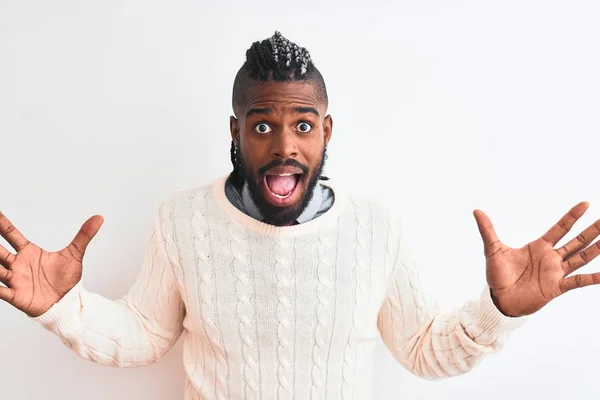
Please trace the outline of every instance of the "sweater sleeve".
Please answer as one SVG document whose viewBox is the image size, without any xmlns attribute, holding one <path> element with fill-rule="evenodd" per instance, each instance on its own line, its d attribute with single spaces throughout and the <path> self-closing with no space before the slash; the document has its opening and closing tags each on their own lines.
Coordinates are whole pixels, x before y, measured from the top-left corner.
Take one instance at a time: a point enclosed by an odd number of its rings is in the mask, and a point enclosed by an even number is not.
<svg viewBox="0 0 600 400">
<path fill-rule="evenodd" d="M 157 217 L 152 226 L 149 241 L 140 271 L 133 285 L 125 296 L 117 300 L 113 301 L 85 289 L 81 281 L 45 313 L 33 319 L 38 322 L 46 329 L 54 333 L 70 348 L 82 358 L 108 366 L 131 367 L 146 365 L 156 361 L 170 349 L 181 335 L 184 315 L 184 305 L 174 278 L 172 267 L 167 258 L 161 237 L 160 223 Z"/>
<path fill-rule="evenodd" d="M 402 365 L 413 374 L 428 380 L 434 380 L 459 375 L 471 370 L 488 354 L 500 351 L 510 333 L 523 324 L 527 317 L 513 318 L 505 316 L 496 307 L 492 300 L 489 287 L 485 285 L 480 295 L 474 298 L 452 312 L 443 312 L 437 304 L 431 300 L 421 285 L 418 273 L 405 232 L 405 223 L 401 220 L 400 225 L 401 233 L 397 256 L 386 295 L 378 316 L 378 327 L 385 345 Z"/>
</svg>

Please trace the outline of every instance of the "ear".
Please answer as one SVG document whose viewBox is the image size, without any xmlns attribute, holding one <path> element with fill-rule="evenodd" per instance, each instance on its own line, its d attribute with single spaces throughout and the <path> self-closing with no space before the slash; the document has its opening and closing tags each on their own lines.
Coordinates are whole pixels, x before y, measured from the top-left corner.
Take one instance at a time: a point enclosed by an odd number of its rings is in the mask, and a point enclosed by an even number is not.
<svg viewBox="0 0 600 400">
<path fill-rule="evenodd" d="M 239 143 L 239 134 L 240 132 L 239 127 L 239 123 L 238 119 L 234 116 L 230 116 L 230 131 L 233 142 L 237 144 Z"/>
<path fill-rule="evenodd" d="M 325 146 L 327 146 L 331 137 L 333 128 L 333 120 L 331 115 L 327 115 L 324 119 L 323 126 L 323 130 L 324 136 Z"/>
</svg>

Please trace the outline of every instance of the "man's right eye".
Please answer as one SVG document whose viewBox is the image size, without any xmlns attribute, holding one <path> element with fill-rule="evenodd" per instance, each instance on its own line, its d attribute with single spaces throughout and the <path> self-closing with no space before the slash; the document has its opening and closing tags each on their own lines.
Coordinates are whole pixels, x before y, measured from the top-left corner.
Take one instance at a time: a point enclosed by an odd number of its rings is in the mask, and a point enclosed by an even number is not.
<svg viewBox="0 0 600 400">
<path fill-rule="evenodd" d="M 259 123 L 261 124 L 256 125 L 254 129 L 257 133 L 263 134 L 268 133 L 272 130 L 271 129 L 268 125 L 264 123 Z"/>
</svg>

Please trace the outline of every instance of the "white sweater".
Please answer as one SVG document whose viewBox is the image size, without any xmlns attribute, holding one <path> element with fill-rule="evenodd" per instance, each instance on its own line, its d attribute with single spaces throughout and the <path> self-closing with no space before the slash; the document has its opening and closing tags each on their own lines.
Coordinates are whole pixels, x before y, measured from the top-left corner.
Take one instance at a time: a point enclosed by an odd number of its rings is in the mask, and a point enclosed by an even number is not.
<svg viewBox="0 0 600 400">
<path fill-rule="evenodd" d="M 373 202 L 349 196 L 330 182 L 324 183 L 334 190 L 335 201 L 331 209 L 316 219 L 296 226 L 280 227 L 264 224 L 239 211 L 225 198 L 225 176 L 212 184 L 175 193 L 163 203 L 153 224 L 146 255 L 138 278 L 128 294 L 121 299 L 113 301 L 86 290 L 81 281 L 62 299 L 37 320 L 83 358 L 107 365 L 133 367 L 156 362 L 183 335 L 186 378 L 185 399 L 372 399 L 373 348 L 380 337 L 399 362 L 411 372 L 429 380 L 460 374 L 469 370 L 486 354 L 499 350 L 510 332 L 522 324 L 523 318 L 507 318 L 494 307 L 487 285 L 480 296 L 453 313 L 440 313 L 421 288 L 416 267 L 411 257 L 400 217 Z"/>
</svg>

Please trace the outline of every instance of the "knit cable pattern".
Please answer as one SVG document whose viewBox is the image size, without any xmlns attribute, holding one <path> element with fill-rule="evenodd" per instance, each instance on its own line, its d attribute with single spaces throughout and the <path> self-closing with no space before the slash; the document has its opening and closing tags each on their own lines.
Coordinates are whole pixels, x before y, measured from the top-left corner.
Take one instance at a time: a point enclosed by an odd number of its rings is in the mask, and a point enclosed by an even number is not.
<svg viewBox="0 0 600 400">
<path fill-rule="evenodd" d="M 413 305 L 416 309 L 416 321 L 413 322 L 419 327 L 428 322 L 429 315 L 427 311 L 427 301 L 425 292 L 421 286 L 419 276 L 410 244 L 408 240 L 408 233 L 406 227 L 406 222 L 402 221 L 401 225 L 400 240 L 400 254 L 399 254 L 401 266 L 405 269 L 408 282 L 411 288 L 411 293 L 413 300 Z"/>
<path fill-rule="evenodd" d="M 293 266 L 289 259 L 290 246 L 287 241 L 275 237 L 275 242 L 273 251 L 275 258 L 276 292 L 278 301 L 276 310 L 277 320 L 277 356 L 278 398 L 284 399 L 293 398 L 293 389 L 294 369 L 293 364 L 294 350 L 291 341 L 293 333 L 291 323 L 292 316 L 291 291 L 291 284 L 293 279 Z"/>
<path fill-rule="evenodd" d="M 373 241 L 372 211 L 370 203 L 366 203 L 361 209 L 361 217 L 358 218 L 359 223 L 357 231 L 357 240 L 359 244 L 356 249 L 357 267 L 356 273 L 359 289 L 358 293 L 361 297 L 360 304 L 364 306 L 357 309 L 357 318 L 363 321 L 360 333 L 360 339 L 364 338 L 365 333 L 369 320 L 367 316 L 371 301 L 372 270 L 373 268 L 371 255 L 372 251 Z M 365 373 L 366 363 L 369 358 L 368 349 L 364 348 L 360 354 L 358 353 L 359 345 L 355 344 L 354 382 L 358 384 L 353 394 L 353 397 L 362 397 L 366 388 L 365 381 L 362 377 Z"/>
<path fill-rule="evenodd" d="M 251 278 L 252 272 L 249 263 L 249 252 L 247 232 L 240 225 L 233 223 L 228 223 L 228 229 L 231 236 L 230 244 L 232 256 L 234 257 L 233 264 L 235 279 L 235 291 L 237 298 L 236 310 L 238 318 L 238 331 L 241 342 L 241 352 L 243 363 L 242 374 L 244 378 L 244 393 L 246 399 L 260 399 L 259 391 L 260 381 L 258 361 L 257 359 L 258 355 L 256 339 L 255 316 L 254 308 L 252 304 L 254 296 Z"/>
<path fill-rule="evenodd" d="M 357 340 L 359 339 L 359 333 L 357 323 L 363 317 L 368 301 L 368 290 L 365 278 L 369 276 L 369 250 L 370 234 L 368 216 L 368 208 L 363 206 L 360 202 L 350 199 L 354 206 L 356 223 L 357 224 L 356 233 L 355 259 L 354 278 L 355 282 L 354 289 L 354 305 L 352 313 L 352 326 L 349 333 L 347 343 L 344 349 L 342 373 L 342 398 L 355 395 L 353 389 L 355 384 Z"/>
<path fill-rule="evenodd" d="M 318 238 L 317 257 L 318 257 L 317 274 L 318 281 L 317 288 L 316 324 L 314 330 L 314 342 L 312 350 L 313 360 L 311 375 L 311 398 L 318 398 L 322 397 L 324 393 L 319 396 L 320 392 L 327 389 L 324 385 L 324 380 L 327 374 L 326 361 L 328 350 L 330 345 L 328 339 L 333 328 L 333 318 L 328 317 L 330 313 L 335 312 L 332 308 L 334 291 L 333 287 L 335 279 L 335 241 L 334 228 L 320 231 Z"/>
<path fill-rule="evenodd" d="M 218 329 L 215 323 L 216 310 L 215 297 L 215 286 L 213 276 L 214 268 L 210 263 L 208 252 L 210 245 L 208 237 L 209 233 L 203 212 L 207 194 L 199 195 L 193 190 L 190 197 L 191 231 L 193 238 L 192 247 L 196 264 L 196 287 L 199 298 L 198 306 L 204 335 L 214 359 L 215 383 L 214 381 L 215 398 L 224 399 L 228 397 L 227 388 L 227 363 L 224 350 L 219 342 L 220 336 Z M 208 375 L 204 369 L 200 385 L 204 384 Z"/>
<path fill-rule="evenodd" d="M 399 350 L 404 340 L 403 330 L 401 328 L 401 321 L 398 321 L 398 316 L 402 306 L 399 302 L 400 298 L 396 282 L 394 278 L 396 257 L 394 253 L 398 251 L 398 238 L 397 225 L 393 223 L 394 219 L 392 214 L 388 211 L 387 238 L 387 242 L 385 258 L 385 265 L 386 277 L 389 273 L 391 287 L 389 283 L 385 289 L 397 295 L 387 296 L 391 307 L 394 311 L 391 316 L 391 319 L 392 347 Z"/>
</svg>

